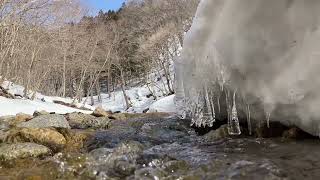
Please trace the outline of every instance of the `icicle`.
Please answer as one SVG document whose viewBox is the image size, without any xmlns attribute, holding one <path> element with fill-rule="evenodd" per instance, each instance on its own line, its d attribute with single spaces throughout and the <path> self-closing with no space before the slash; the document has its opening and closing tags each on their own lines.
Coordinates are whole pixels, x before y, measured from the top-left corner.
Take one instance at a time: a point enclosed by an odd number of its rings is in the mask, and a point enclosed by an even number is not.
<svg viewBox="0 0 320 180">
<path fill-rule="evenodd" d="M 196 127 L 201 127 L 202 122 L 201 121 L 201 111 L 200 107 L 199 102 L 196 102 L 194 105 L 192 113 L 192 119 Z"/>
<path fill-rule="evenodd" d="M 230 135 L 240 135 L 241 133 L 239 122 L 237 111 L 236 104 L 236 92 L 234 92 L 233 97 L 233 103 L 231 113 L 231 117 L 229 125 L 228 131 Z"/>
<path fill-rule="evenodd" d="M 251 118 L 250 105 L 248 104 L 246 105 L 247 117 L 247 121 L 249 133 L 249 135 L 252 135 L 252 129 Z"/>
<path fill-rule="evenodd" d="M 186 119 L 187 115 L 187 110 L 186 106 L 187 106 L 185 93 L 183 85 L 184 86 L 182 81 L 178 83 L 176 79 L 175 78 L 176 82 L 176 86 L 177 86 L 175 89 L 176 92 L 174 100 L 177 110 L 177 116 L 181 119 Z"/>
<path fill-rule="evenodd" d="M 218 107 L 218 112 L 221 113 L 220 100 L 220 94 L 217 99 Z"/>
<path fill-rule="evenodd" d="M 228 94 L 229 94 L 227 90 L 225 91 L 225 95 L 226 101 L 227 111 L 228 125 L 230 125 L 230 105 L 228 99 Z"/>
<path fill-rule="evenodd" d="M 208 91 L 208 87 L 206 86 L 204 86 L 202 90 L 197 93 L 197 98 L 195 101 L 197 102 L 195 102 L 191 111 L 191 118 L 192 116 L 191 126 L 194 125 L 198 127 L 205 127 L 207 126 L 212 127 L 214 122 L 215 122 L 215 118 L 214 105 L 212 100 L 211 95 Z"/>
<path fill-rule="evenodd" d="M 211 113 L 212 117 L 211 121 L 208 122 L 208 126 L 211 127 L 213 127 L 213 123 L 215 122 L 215 117 L 216 119 L 214 104 L 213 100 L 212 99 L 214 98 L 211 98 L 210 103 L 210 105 L 212 113 L 212 115 Z"/>
<path fill-rule="evenodd" d="M 270 112 L 266 112 L 266 113 L 267 127 L 270 128 L 270 119 L 271 113 Z"/>
<path fill-rule="evenodd" d="M 197 112 L 195 111 L 197 111 L 196 104 L 194 101 L 190 100 L 189 105 L 188 104 L 190 112 L 191 122 L 190 126 L 197 126 L 197 121 L 196 116 Z"/>
<path fill-rule="evenodd" d="M 212 127 L 215 120 L 214 108 L 212 100 L 209 95 L 208 88 L 206 85 L 204 88 L 204 98 L 203 116 L 204 126 L 209 125 L 207 126 Z M 210 94 L 211 96 L 213 95 L 211 94 Z"/>
</svg>

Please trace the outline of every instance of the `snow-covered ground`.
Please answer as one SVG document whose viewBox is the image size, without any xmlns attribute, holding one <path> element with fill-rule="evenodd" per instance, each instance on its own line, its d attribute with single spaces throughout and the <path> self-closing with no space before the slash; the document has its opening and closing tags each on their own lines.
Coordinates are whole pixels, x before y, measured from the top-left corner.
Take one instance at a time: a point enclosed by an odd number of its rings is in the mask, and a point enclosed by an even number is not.
<svg viewBox="0 0 320 180">
<path fill-rule="evenodd" d="M 74 112 L 90 113 L 93 111 L 86 111 L 54 103 L 53 101 L 61 101 L 67 103 L 72 103 L 72 98 L 66 98 L 46 96 L 39 93 L 36 93 L 34 100 L 24 99 L 10 99 L 0 96 L 0 116 L 12 115 L 16 115 L 17 113 L 21 113 L 32 114 L 36 111 L 40 111 L 43 110 L 49 112 L 55 112 L 60 114 L 64 114 Z M 7 89 L 10 94 L 14 95 L 18 95 L 22 96 L 24 91 L 24 87 L 13 83 L 6 80 L 1 86 Z M 87 105 L 84 106 L 89 109 L 94 110 L 94 107 Z M 83 105 L 79 103 L 75 106 L 80 107 Z M 28 96 L 32 96 L 33 92 L 29 92 Z"/>
<path fill-rule="evenodd" d="M 124 92 L 120 91 L 112 92 L 110 97 L 108 94 L 102 94 L 101 96 L 102 102 L 98 102 L 96 97 L 94 97 L 95 103 L 92 107 L 97 107 L 101 106 L 103 109 L 114 112 L 127 112 L 131 113 L 154 112 L 175 112 L 174 104 L 173 103 L 173 99 L 174 95 L 169 96 L 167 97 L 159 94 L 156 99 L 152 96 L 150 96 L 150 92 L 147 87 L 141 86 L 143 87 L 135 87 L 125 91 L 130 100 L 131 107 L 126 110 L 126 105 L 123 93 Z"/>
<path fill-rule="evenodd" d="M 176 95 L 172 95 L 165 97 L 159 100 L 154 103 L 149 107 L 149 111 L 147 112 L 163 112 L 172 113 L 176 112 L 176 108 L 174 102 L 174 96 Z"/>
<path fill-rule="evenodd" d="M 19 113 L 33 114 L 36 111 L 44 110 L 48 112 L 55 112 L 60 114 L 64 114 L 74 112 L 91 113 L 96 107 L 100 107 L 113 112 L 127 112 L 131 113 L 154 112 L 175 112 L 174 102 L 173 104 L 174 95 L 166 97 L 169 93 L 165 78 L 161 72 L 150 73 L 149 78 L 148 85 L 143 85 L 129 88 L 126 90 L 126 94 L 129 98 L 131 107 L 127 110 L 123 92 L 120 90 L 107 94 L 102 94 L 100 103 L 97 96 L 93 97 L 94 102 L 91 102 L 91 98 L 87 98 L 86 102 L 84 105 L 85 97 L 81 103 L 74 104 L 79 108 L 84 107 L 92 111 L 86 111 L 54 103 L 53 101 L 61 101 L 70 104 L 74 101 L 70 98 L 55 97 L 42 95 L 41 93 L 36 93 L 34 100 L 30 100 L 34 92 L 30 91 L 28 95 L 30 99 L 8 99 L 4 97 L 0 97 L 0 116 L 11 115 L 15 115 Z M 24 92 L 24 87 L 8 81 L 5 81 L 1 86 L 6 89 L 7 89 L 10 94 L 23 96 Z M 170 69 L 170 74 L 173 74 L 173 65 Z M 171 77 L 173 80 L 173 75 Z"/>
<path fill-rule="evenodd" d="M 44 110 L 48 112 L 55 112 L 59 114 L 64 114 L 74 112 L 91 113 L 91 111 L 84 111 L 77 109 L 57 104 L 50 102 L 43 102 L 39 100 L 18 99 L 8 99 L 0 96 L 0 116 L 13 115 L 15 115 L 19 113 L 23 113 L 32 115 L 35 111 L 39 111 Z"/>
<path fill-rule="evenodd" d="M 173 100 L 174 95 L 167 97 L 169 93 L 168 87 L 165 76 L 163 71 L 156 71 L 149 74 L 147 85 L 144 85 L 128 88 L 127 87 L 126 94 L 129 98 L 131 106 L 129 109 L 126 109 L 126 105 L 123 93 L 121 90 L 116 91 L 111 93 L 111 95 L 107 94 L 102 94 L 100 103 L 97 96 L 93 97 L 94 101 L 93 103 L 89 97 L 86 102 L 91 105 L 95 107 L 100 106 L 106 110 L 114 112 L 127 112 L 131 113 L 154 112 L 175 112 Z M 172 62 L 169 69 L 171 82 L 173 83 L 174 75 L 174 71 L 173 62 Z M 172 85 L 171 83 L 170 87 L 173 88 Z"/>
</svg>

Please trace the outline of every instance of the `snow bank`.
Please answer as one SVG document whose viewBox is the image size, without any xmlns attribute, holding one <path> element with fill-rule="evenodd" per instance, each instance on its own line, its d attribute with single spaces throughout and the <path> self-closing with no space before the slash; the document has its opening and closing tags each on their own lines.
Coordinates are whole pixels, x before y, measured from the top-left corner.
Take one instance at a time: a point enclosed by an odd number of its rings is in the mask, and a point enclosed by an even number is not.
<svg viewBox="0 0 320 180">
<path fill-rule="evenodd" d="M 166 97 L 159 100 L 154 103 L 149 107 L 149 111 L 147 112 L 160 112 L 175 113 L 176 111 L 176 107 L 174 103 L 174 97 L 176 96 L 172 95 L 167 97 Z"/>
</svg>

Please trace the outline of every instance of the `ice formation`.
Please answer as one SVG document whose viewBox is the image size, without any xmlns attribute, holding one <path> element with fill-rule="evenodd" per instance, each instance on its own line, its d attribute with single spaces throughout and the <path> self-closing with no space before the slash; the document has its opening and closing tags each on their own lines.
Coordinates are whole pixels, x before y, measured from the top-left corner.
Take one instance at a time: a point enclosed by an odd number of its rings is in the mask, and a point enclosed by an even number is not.
<svg viewBox="0 0 320 180">
<path fill-rule="evenodd" d="M 320 0 L 201 0 L 191 29 L 186 35 L 181 56 L 175 61 L 176 75 L 176 102 L 179 113 L 183 118 L 187 116 L 192 117 L 192 123 L 198 126 L 212 126 L 217 117 L 227 117 L 229 124 L 229 134 L 240 134 L 239 120 L 246 119 L 250 133 L 253 125 L 257 126 L 270 121 L 278 121 L 290 125 L 295 125 L 314 135 L 319 135 L 320 129 L 320 8 Z"/>
</svg>

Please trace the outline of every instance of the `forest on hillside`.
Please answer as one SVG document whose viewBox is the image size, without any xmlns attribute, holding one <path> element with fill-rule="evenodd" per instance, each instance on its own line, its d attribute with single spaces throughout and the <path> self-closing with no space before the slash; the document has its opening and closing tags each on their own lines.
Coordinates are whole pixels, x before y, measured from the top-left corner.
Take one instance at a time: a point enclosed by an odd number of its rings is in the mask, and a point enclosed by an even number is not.
<svg viewBox="0 0 320 180">
<path fill-rule="evenodd" d="M 125 90 L 131 83 L 140 83 L 147 84 L 154 80 L 147 77 L 151 73 L 158 73 L 165 78 L 165 93 L 170 94 L 174 93 L 172 76 L 170 76 L 169 68 L 172 61 L 178 54 L 183 42 L 183 37 L 191 25 L 199 0 L 136 0 L 128 1 L 117 11 L 100 12 L 95 16 L 89 16 L 85 6 L 76 0 L 66 0 L 62 1 L 44 0 L 31 1 L 27 0 L 0 0 L 0 83 L 6 80 L 19 84 L 25 87 L 24 97 L 32 97 L 29 92 L 39 92 L 53 96 L 71 97 L 79 100 L 86 97 L 103 93 L 109 93 L 116 89 L 122 89 L 125 96 Z"/>
</svg>

